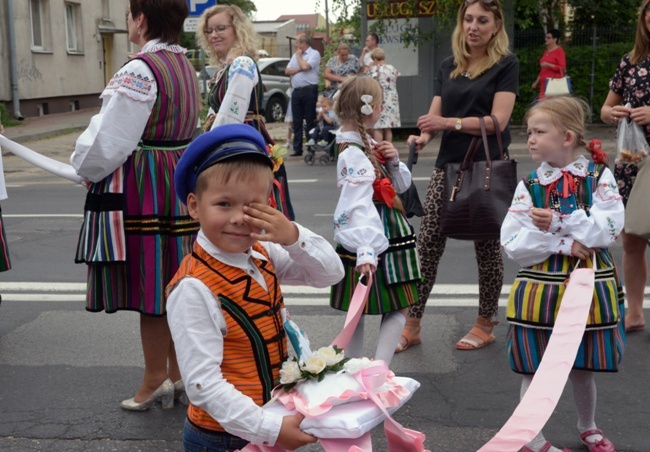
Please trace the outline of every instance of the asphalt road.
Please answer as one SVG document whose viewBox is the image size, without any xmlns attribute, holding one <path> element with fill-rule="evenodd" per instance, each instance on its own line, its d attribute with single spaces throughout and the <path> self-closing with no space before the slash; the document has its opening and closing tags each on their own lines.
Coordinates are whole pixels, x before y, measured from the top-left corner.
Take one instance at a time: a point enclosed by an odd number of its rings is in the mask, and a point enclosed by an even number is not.
<svg viewBox="0 0 650 452">
<path fill-rule="evenodd" d="M 182 450 L 180 439 L 185 414 L 182 406 L 166 412 L 157 408 L 145 413 L 131 413 L 120 410 L 118 401 L 132 396 L 139 383 L 143 367 L 139 339 L 138 316 L 129 312 L 110 315 L 85 313 L 83 298 L 84 267 L 73 263 L 74 248 L 81 220 L 84 189 L 33 168 L 13 156 L 3 156 L 9 196 L 2 204 L 14 269 L 0 275 L 0 292 L 3 296 L 0 317 L 0 451 L 46 450 L 51 451 L 145 451 Z M 457 352 L 452 345 L 469 329 L 476 315 L 476 271 L 471 243 L 451 240 L 443 258 L 435 292 L 430 298 L 423 324 L 423 344 L 396 356 L 392 366 L 396 374 L 416 378 L 422 385 L 408 405 L 394 416 L 403 425 L 426 433 L 426 445 L 431 451 L 473 452 L 492 437 L 508 418 L 518 402 L 520 378 L 509 370 L 506 357 L 504 313 L 501 309 L 496 343 L 479 352 Z M 650 371 L 647 355 L 650 344 L 648 332 L 631 335 L 620 373 L 596 375 L 599 390 L 597 422 L 620 451 L 648 451 L 650 437 L 648 433 L 650 389 L 644 384 Z M 295 157 L 287 162 L 291 193 L 300 223 L 331 239 L 332 217 L 338 194 L 335 184 L 335 166 L 308 166 Z M 308 332 L 315 348 L 329 343 L 342 326 L 344 317 L 327 306 L 326 293 L 287 287 L 285 297 L 294 319 Z M 569 387 L 544 431 L 553 444 L 579 451 L 584 450 L 575 429 L 576 419 Z M 66 162 L 75 139 L 74 134 L 27 144 L 31 147 Z M 422 197 L 435 155 L 423 153 L 413 173 Z M 521 176 L 534 167 L 523 151 L 514 153 L 520 162 Z M 375 343 L 377 319 L 372 318 L 366 327 L 367 343 Z M 373 432 L 375 450 L 386 450 L 382 430 Z M 513 280 L 518 267 L 506 261 L 506 285 Z M 620 261 L 620 245 L 614 246 L 614 255 Z M 302 450 L 321 450 L 317 445 Z"/>
</svg>

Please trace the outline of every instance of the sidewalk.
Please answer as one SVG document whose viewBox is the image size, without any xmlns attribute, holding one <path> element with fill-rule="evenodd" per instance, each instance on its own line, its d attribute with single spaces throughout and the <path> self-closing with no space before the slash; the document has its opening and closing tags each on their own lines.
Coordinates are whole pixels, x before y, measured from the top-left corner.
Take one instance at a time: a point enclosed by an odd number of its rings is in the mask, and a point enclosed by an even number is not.
<svg viewBox="0 0 650 452">
<path fill-rule="evenodd" d="M 39 117 L 30 117 L 25 119 L 15 126 L 6 126 L 4 134 L 7 138 L 22 144 L 27 142 L 40 140 L 70 133 L 81 133 L 88 125 L 92 116 L 99 112 L 99 106 L 98 108 L 86 109 L 65 113 L 47 115 Z"/>
<path fill-rule="evenodd" d="M 81 133 L 88 125 L 92 116 L 99 112 L 99 108 L 85 109 L 72 112 L 27 118 L 17 126 L 5 127 L 5 136 L 14 141 L 21 143 L 40 140 L 70 133 Z M 616 128 L 612 126 L 599 124 L 593 124 L 587 126 L 587 142 L 593 138 L 601 140 L 603 148 L 612 156 L 616 146 Z M 526 131 L 524 127 L 516 125 L 511 127 L 512 142 L 509 149 L 511 155 L 527 155 L 526 140 Z M 287 124 L 280 122 L 267 125 L 270 135 L 279 143 L 286 142 Z M 421 156 L 433 157 L 437 155 L 441 139 L 437 138 L 430 142 L 421 153 Z M 395 141 L 395 145 L 403 156 L 407 155 L 408 151 L 405 140 Z"/>
</svg>

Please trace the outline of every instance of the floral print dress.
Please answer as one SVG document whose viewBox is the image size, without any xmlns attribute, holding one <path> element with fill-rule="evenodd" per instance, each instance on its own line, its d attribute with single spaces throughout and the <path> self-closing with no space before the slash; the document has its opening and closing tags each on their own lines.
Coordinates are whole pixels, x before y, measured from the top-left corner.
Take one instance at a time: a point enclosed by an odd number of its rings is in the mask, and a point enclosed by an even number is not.
<svg viewBox="0 0 650 452">
<path fill-rule="evenodd" d="M 635 65 L 630 62 L 628 55 L 623 57 L 610 81 L 609 86 L 611 91 L 621 96 L 623 105 L 629 103 L 632 108 L 643 106 L 650 106 L 650 58 L 647 57 Z M 619 191 L 623 199 L 624 204 L 626 204 L 638 171 L 637 165 L 631 163 L 617 163 L 615 166 L 614 175 L 617 182 Z M 650 125 L 643 126 L 647 142 L 650 144 Z"/>
<path fill-rule="evenodd" d="M 382 88 L 383 98 L 381 110 L 381 114 L 379 119 L 373 128 L 376 129 L 397 128 L 401 126 L 399 106 L 399 101 L 396 83 L 397 79 L 400 75 L 399 71 L 391 65 L 387 64 L 380 64 L 370 67 L 370 75 L 379 82 Z"/>
</svg>

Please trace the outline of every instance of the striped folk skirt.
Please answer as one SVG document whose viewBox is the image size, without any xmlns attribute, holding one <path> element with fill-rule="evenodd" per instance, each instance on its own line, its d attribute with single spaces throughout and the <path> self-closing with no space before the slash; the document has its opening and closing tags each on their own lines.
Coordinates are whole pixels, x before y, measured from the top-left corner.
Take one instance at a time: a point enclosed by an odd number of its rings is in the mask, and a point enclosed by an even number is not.
<svg viewBox="0 0 650 452">
<path fill-rule="evenodd" d="M 93 312 L 105 311 L 111 313 L 120 310 L 131 310 L 153 316 L 165 316 L 165 288 L 176 272 L 184 256 L 191 251 L 193 242 L 200 226 L 189 217 L 186 206 L 178 200 L 174 185 L 174 173 L 178 160 L 185 149 L 167 150 L 147 150 L 134 151 L 124 165 L 102 181 L 91 185 L 87 195 L 84 220 L 77 247 L 76 263 L 85 262 L 88 266 L 87 310 Z"/>
<path fill-rule="evenodd" d="M 507 317 L 510 324 L 507 339 L 507 348 L 510 365 L 513 371 L 524 374 L 534 374 L 538 368 L 551 336 L 556 316 L 562 302 L 565 288 L 564 282 L 578 260 L 569 256 L 552 255 L 546 262 L 521 270 L 512 287 L 508 304 Z M 573 367 L 574 369 L 609 372 L 617 371 L 623 355 L 625 346 L 624 315 L 624 294 L 611 255 L 607 249 L 600 249 L 596 255 L 596 271 L 594 295 L 585 330 Z M 591 266 L 591 258 L 585 266 Z"/>
<path fill-rule="evenodd" d="M 8 248 L 4 222 L 2 218 L 2 211 L 0 207 L 0 273 L 11 269 L 11 263 Z"/>
<path fill-rule="evenodd" d="M 402 309 L 415 304 L 418 300 L 416 286 L 421 277 L 413 230 L 411 226 L 403 215 L 396 209 L 387 207 L 384 203 L 375 203 L 384 227 L 384 232 L 389 240 L 389 248 L 378 257 L 378 265 L 373 277 L 371 290 L 363 314 L 382 314 Z M 340 282 L 332 287 L 330 299 L 330 305 L 337 310 L 347 311 L 360 275 L 356 271 L 356 252 L 352 252 L 339 245 L 337 251 L 345 270 L 345 276 Z"/>
</svg>

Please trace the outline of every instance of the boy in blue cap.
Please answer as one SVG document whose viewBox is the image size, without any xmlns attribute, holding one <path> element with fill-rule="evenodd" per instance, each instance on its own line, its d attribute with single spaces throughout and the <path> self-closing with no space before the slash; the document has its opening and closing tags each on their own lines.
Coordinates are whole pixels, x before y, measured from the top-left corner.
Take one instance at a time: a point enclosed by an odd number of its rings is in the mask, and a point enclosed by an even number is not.
<svg viewBox="0 0 650 452">
<path fill-rule="evenodd" d="M 317 439 L 299 430 L 303 415 L 282 416 L 264 411 L 261 406 L 268 402 L 282 363 L 287 357 L 287 343 L 283 326 L 284 307 L 279 282 L 324 287 L 337 283 L 344 275 L 340 259 L 326 240 L 288 219 L 268 203 L 273 183 L 272 163 L 261 135 L 248 125 L 233 124 L 220 126 L 198 137 L 189 147 L 179 161 L 175 174 L 178 197 L 187 203 L 189 214 L 200 223 L 201 228 L 191 254 L 185 257 L 178 272 L 168 287 L 168 319 L 182 376 L 190 402 L 183 438 L 186 451 L 198 446 L 217 451 L 243 448 L 247 443 L 276 445 L 292 450 Z"/>
</svg>

